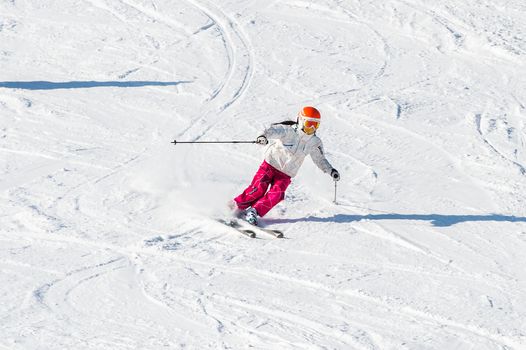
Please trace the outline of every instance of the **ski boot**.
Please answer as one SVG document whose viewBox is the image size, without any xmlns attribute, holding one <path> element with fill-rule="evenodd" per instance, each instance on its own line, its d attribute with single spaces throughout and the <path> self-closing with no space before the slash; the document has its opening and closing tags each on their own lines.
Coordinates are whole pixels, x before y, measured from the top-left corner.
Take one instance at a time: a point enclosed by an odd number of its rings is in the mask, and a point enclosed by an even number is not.
<svg viewBox="0 0 526 350">
<path fill-rule="evenodd" d="M 258 222 L 258 216 L 257 212 L 254 208 L 250 207 L 245 212 L 245 220 L 249 223 L 255 226 L 257 226 Z"/>
</svg>

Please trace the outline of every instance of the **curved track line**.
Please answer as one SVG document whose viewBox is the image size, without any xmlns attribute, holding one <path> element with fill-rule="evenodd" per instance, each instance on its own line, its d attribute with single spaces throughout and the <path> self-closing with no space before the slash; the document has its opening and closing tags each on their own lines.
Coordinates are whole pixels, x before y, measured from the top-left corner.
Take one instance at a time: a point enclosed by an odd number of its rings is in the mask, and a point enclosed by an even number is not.
<svg viewBox="0 0 526 350">
<path fill-rule="evenodd" d="M 271 278 L 285 281 L 289 283 L 296 283 L 308 288 L 313 288 L 317 290 L 322 290 L 334 295 L 345 296 L 349 296 L 373 304 L 382 308 L 390 310 L 404 317 L 415 317 L 440 327 L 445 326 L 457 329 L 495 342 L 498 344 L 504 345 L 514 349 L 522 349 L 522 345 L 515 340 L 500 334 L 495 334 L 480 327 L 465 324 L 446 318 L 442 316 L 424 312 L 416 309 L 408 305 L 397 305 L 385 300 L 380 297 L 369 295 L 362 290 L 346 289 L 340 291 L 320 283 L 312 281 L 308 281 L 267 271 L 258 270 L 258 276 L 266 276 Z"/>
<path fill-rule="evenodd" d="M 515 339 L 500 334 L 496 334 L 478 326 L 465 324 L 460 322 L 445 318 L 444 316 L 424 312 L 414 308 L 409 305 L 400 305 L 394 304 L 379 296 L 373 296 L 368 294 L 361 290 L 349 289 L 337 289 L 326 285 L 322 283 L 303 279 L 256 268 L 236 267 L 218 263 L 209 262 L 188 257 L 178 256 L 167 252 L 156 250 L 153 252 L 147 248 L 120 247 L 109 243 L 93 241 L 75 238 L 55 237 L 44 235 L 31 235 L 31 238 L 44 240 L 64 242 L 69 242 L 101 248 L 109 249 L 127 256 L 141 254 L 153 256 L 160 258 L 166 258 L 171 263 L 177 262 L 185 264 L 189 263 L 221 270 L 232 274 L 236 274 L 242 276 L 251 275 L 255 275 L 285 282 L 297 284 L 305 288 L 309 288 L 345 298 L 350 297 L 364 301 L 385 309 L 389 309 L 406 318 L 408 317 L 412 318 L 416 317 L 429 323 L 440 327 L 445 326 L 463 331 L 498 343 L 514 349 L 521 349 L 522 345 Z M 41 286 L 41 295 L 45 295 L 52 285 L 45 285 Z"/>
<path fill-rule="evenodd" d="M 279 319 L 284 320 L 295 326 L 299 325 L 302 330 L 311 333 L 318 333 L 350 346 L 354 349 L 360 349 L 364 350 L 369 349 L 358 342 L 354 336 L 350 335 L 343 331 L 327 326 L 322 323 L 310 320 L 300 315 L 295 314 L 280 310 L 272 309 L 263 305 L 259 305 L 245 301 L 247 300 L 241 300 L 228 296 L 219 296 L 215 295 L 214 297 L 222 302 L 253 312 L 257 312 L 268 315 L 274 320 Z"/>
<path fill-rule="evenodd" d="M 202 31 L 215 27 L 219 32 L 225 51 L 228 67 L 224 78 L 205 101 L 203 106 L 188 127 L 178 132 L 177 137 L 183 136 L 190 141 L 196 141 L 204 136 L 226 117 L 222 113 L 243 97 L 247 90 L 254 73 L 253 62 L 253 52 L 249 40 L 237 23 L 222 11 L 218 6 L 207 0 L 187 0 L 187 2 L 199 10 L 211 21 L 199 29 L 194 35 L 198 35 Z M 192 178 L 192 174 L 188 173 L 188 169 L 182 168 L 182 181 Z M 185 153 L 181 161 L 183 164 L 190 163 L 189 154 Z"/>
<path fill-rule="evenodd" d="M 514 160 L 509 158 L 499 151 L 496 147 L 492 145 L 484 135 L 481 129 L 481 121 L 484 114 L 475 114 L 474 122 L 476 127 L 476 131 L 481 138 L 485 145 L 487 145 L 489 149 L 503 160 L 512 164 L 520 171 L 521 175 L 526 175 L 526 168 L 521 164 Z"/>
<path fill-rule="evenodd" d="M 247 37 L 237 23 L 230 18 L 221 10 L 213 5 L 215 9 L 214 15 L 207 9 L 200 5 L 194 0 L 190 1 L 207 15 L 211 20 L 217 24 L 222 32 L 227 43 L 230 42 L 228 50 L 229 54 L 230 69 L 226 80 L 220 89 L 214 93 L 212 100 L 220 97 L 227 86 L 228 90 L 224 94 L 232 96 L 226 97 L 220 103 L 220 113 L 226 109 L 243 95 L 248 88 L 250 82 L 253 75 L 253 51 Z M 234 81 L 234 86 L 231 86 Z"/>
<path fill-rule="evenodd" d="M 204 26 L 198 31 L 195 34 L 216 26 L 220 33 L 226 52 L 228 65 L 227 72 L 223 80 L 206 101 L 206 105 L 202 109 L 200 116 L 185 130 L 180 133 L 181 136 L 195 128 L 203 128 L 203 122 L 206 118 L 206 126 L 195 135 L 191 135 L 192 139 L 196 140 L 203 136 L 216 124 L 220 121 L 222 117 L 218 116 L 227 109 L 244 95 L 247 90 L 254 73 L 253 62 L 253 51 L 248 38 L 236 22 L 227 15 L 217 6 L 206 0 L 186 0 L 191 4 L 201 11 L 204 15 L 210 19 L 211 23 Z"/>
</svg>

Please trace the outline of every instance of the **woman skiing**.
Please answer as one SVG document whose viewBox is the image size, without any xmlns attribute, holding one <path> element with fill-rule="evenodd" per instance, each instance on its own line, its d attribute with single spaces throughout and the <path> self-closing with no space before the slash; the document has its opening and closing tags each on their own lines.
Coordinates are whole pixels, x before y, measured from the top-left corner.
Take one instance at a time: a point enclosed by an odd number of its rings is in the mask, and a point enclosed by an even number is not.
<svg viewBox="0 0 526 350">
<path fill-rule="evenodd" d="M 314 134 L 320 125 L 321 117 L 319 111 L 313 107 L 308 106 L 301 109 L 296 122 L 290 121 L 274 124 L 264 131 L 262 135 L 257 137 L 257 143 L 263 145 L 268 144 L 268 140 L 275 140 L 268 148 L 264 160 L 249 186 L 238 196 L 234 200 L 234 205 L 237 209 L 239 217 L 244 215 L 245 220 L 252 224 L 257 225 L 258 217 L 262 217 L 283 199 L 287 188 L 291 182 L 291 178 L 296 175 L 306 156 L 310 155 L 315 164 L 324 172 L 330 174 L 334 181 L 338 181 L 340 177 L 339 172 L 331 166 L 324 154 L 321 139 Z"/>
</svg>

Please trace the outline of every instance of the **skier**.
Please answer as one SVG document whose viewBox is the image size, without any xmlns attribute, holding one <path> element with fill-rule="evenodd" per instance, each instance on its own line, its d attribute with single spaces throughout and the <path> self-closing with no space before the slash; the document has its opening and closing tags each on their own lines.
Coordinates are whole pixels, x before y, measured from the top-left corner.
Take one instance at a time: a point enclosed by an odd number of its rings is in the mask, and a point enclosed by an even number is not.
<svg viewBox="0 0 526 350">
<path fill-rule="evenodd" d="M 268 148 L 264 160 L 249 186 L 239 196 L 235 197 L 231 206 L 236 212 L 236 216 L 242 217 L 251 224 L 257 225 L 258 217 L 262 217 L 283 199 L 287 188 L 291 182 L 291 178 L 296 175 L 306 156 L 310 155 L 315 164 L 324 172 L 330 174 L 334 181 L 339 181 L 340 177 L 339 172 L 331 166 L 324 154 L 322 143 L 319 137 L 315 134 L 321 122 L 320 112 L 314 107 L 307 106 L 302 108 L 299 113 L 296 121 L 287 121 L 273 124 L 264 131 L 262 135 L 258 136 L 256 142 L 261 145 L 268 145 L 269 139 L 273 141 Z"/>
</svg>

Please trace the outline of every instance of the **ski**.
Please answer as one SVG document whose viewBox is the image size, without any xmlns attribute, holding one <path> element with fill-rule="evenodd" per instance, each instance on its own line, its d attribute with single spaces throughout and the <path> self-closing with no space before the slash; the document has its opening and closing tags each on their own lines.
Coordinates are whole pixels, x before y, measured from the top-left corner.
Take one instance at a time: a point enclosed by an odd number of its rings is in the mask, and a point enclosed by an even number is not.
<svg viewBox="0 0 526 350">
<path fill-rule="evenodd" d="M 274 236 L 276 238 L 283 238 L 284 236 L 282 231 L 274 229 L 269 229 L 253 225 L 247 222 L 240 219 L 231 219 L 231 221 L 236 223 L 239 227 L 244 227 L 250 230 L 267 234 Z"/>
<path fill-rule="evenodd" d="M 273 236 L 276 238 L 283 238 L 284 236 L 282 231 L 274 229 L 270 229 L 258 227 L 257 226 L 256 230 L 259 230 L 265 233 Z"/>
<path fill-rule="evenodd" d="M 241 223 L 236 220 L 232 219 L 227 220 L 221 219 L 217 219 L 218 222 L 223 224 L 234 229 L 240 233 L 246 236 L 251 238 L 255 238 L 257 233 L 250 229 L 245 228 Z"/>
<path fill-rule="evenodd" d="M 240 219 L 232 218 L 227 219 L 217 219 L 218 222 L 223 224 L 234 229 L 244 235 L 251 238 L 255 238 L 257 232 L 265 234 L 271 235 L 276 238 L 283 238 L 284 236 L 282 231 L 275 229 L 269 229 L 257 226 L 251 225 L 251 224 Z"/>
</svg>

